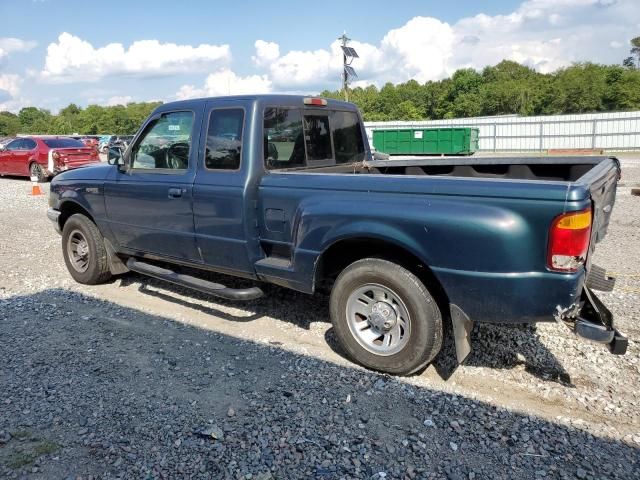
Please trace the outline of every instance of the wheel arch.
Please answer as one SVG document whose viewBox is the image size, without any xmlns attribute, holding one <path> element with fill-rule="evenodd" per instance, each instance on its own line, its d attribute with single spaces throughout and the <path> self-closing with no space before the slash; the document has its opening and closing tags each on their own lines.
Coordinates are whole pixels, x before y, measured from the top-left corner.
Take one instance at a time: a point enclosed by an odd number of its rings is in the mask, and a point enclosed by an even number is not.
<svg viewBox="0 0 640 480">
<path fill-rule="evenodd" d="M 435 299 L 442 313 L 449 313 L 449 299 L 442 285 L 427 263 L 422 260 L 417 254 L 405 246 L 388 239 L 365 236 L 353 236 L 334 241 L 323 251 L 316 262 L 314 276 L 314 287 L 333 281 L 342 270 L 355 261 L 365 258 L 378 258 L 397 263 L 411 272 L 421 280 Z"/>
<path fill-rule="evenodd" d="M 66 200 L 60 205 L 59 209 L 61 213 L 58 220 L 60 229 L 63 229 L 66 222 L 72 215 L 77 214 L 81 214 L 85 216 L 90 220 L 97 226 L 95 220 L 89 211 L 84 207 L 78 203 L 72 200 Z"/>
</svg>

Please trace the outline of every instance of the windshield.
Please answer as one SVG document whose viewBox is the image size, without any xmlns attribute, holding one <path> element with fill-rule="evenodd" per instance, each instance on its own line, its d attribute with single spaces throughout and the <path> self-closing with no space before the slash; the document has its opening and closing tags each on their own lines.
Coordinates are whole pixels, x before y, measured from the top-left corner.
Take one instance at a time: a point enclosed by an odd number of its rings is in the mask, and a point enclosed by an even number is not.
<svg viewBox="0 0 640 480">
<path fill-rule="evenodd" d="M 69 138 L 60 138 L 56 139 L 47 139 L 43 140 L 46 145 L 51 148 L 86 148 L 85 144 L 78 140 L 73 139 Z"/>
</svg>

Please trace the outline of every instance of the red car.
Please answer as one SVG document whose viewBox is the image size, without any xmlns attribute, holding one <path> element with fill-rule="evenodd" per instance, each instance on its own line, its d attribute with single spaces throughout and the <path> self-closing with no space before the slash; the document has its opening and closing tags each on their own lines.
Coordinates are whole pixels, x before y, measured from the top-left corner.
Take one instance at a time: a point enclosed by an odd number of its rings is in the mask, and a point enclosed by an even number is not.
<svg viewBox="0 0 640 480">
<path fill-rule="evenodd" d="M 101 161 L 100 160 L 97 149 L 87 146 L 81 141 L 65 137 L 47 136 L 30 136 L 17 138 L 0 147 L 0 175 L 35 176 L 42 182 L 60 172 Z"/>
</svg>

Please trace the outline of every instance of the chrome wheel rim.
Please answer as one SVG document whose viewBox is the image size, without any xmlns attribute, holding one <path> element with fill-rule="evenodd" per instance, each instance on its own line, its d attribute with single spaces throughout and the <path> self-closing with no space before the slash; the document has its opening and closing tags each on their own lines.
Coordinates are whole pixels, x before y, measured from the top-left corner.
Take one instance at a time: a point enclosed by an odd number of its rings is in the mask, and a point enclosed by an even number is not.
<svg viewBox="0 0 640 480">
<path fill-rule="evenodd" d="M 39 177 L 40 175 L 41 170 L 40 167 L 37 163 L 33 163 L 31 166 L 31 173 L 30 171 L 31 176 Z"/>
<path fill-rule="evenodd" d="M 365 284 L 352 292 L 347 299 L 346 310 L 348 325 L 351 333 L 361 346 L 368 351 L 377 355 L 388 356 L 395 354 L 402 350 L 408 342 L 411 332 L 411 322 L 407 307 L 401 297 L 390 288 L 377 284 Z"/>
<path fill-rule="evenodd" d="M 89 260 L 90 254 L 88 242 L 84 234 L 79 230 L 73 230 L 68 238 L 67 245 L 67 251 L 70 262 L 72 266 L 77 272 L 82 273 L 86 272 L 89 266 Z"/>
</svg>

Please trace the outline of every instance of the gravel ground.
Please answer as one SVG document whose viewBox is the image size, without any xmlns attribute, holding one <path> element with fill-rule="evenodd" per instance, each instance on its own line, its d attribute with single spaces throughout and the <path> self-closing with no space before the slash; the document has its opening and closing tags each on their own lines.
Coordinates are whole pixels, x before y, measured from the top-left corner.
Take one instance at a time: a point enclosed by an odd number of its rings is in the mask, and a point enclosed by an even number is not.
<svg viewBox="0 0 640 480">
<path fill-rule="evenodd" d="M 63 264 L 59 239 L 44 216 L 46 197 L 28 197 L 29 181 L 1 178 L 0 185 L 0 264 L 4 270 L 0 285 L 0 478 L 452 478 L 640 478 L 640 345 L 635 341 L 640 335 L 640 198 L 631 196 L 629 187 L 620 187 L 608 237 L 599 247 L 594 261 L 619 276 L 615 292 L 600 295 L 616 317 L 620 329 L 632 338 L 627 356 L 615 357 L 599 346 L 580 341 L 555 323 L 531 327 L 477 326 L 473 334 L 473 354 L 446 382 L 433 367 L 411 378 L 394 378 L 365 371 L 344 359 L 334 343 L 325 297 L 310 297 L 274 287 L 267 288 L 268 297 L 248 304 L 224 302 L 132 274 L 96 288 L 74 284 Z M 626 157 L 623 161 L 623 185 L 640 182 L 640 160 Z M 243 282 L 214 277 L 233 285 Z"/>
</svg>

